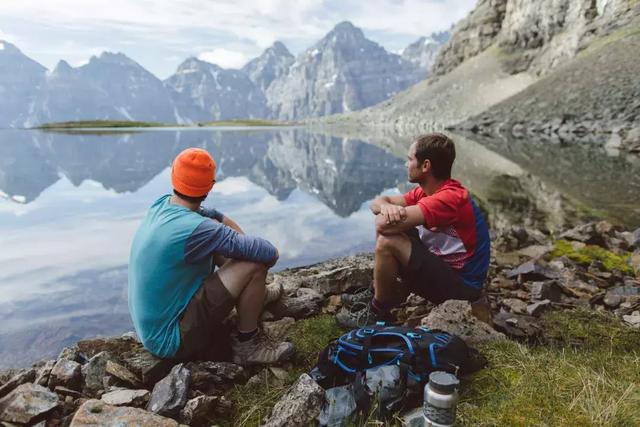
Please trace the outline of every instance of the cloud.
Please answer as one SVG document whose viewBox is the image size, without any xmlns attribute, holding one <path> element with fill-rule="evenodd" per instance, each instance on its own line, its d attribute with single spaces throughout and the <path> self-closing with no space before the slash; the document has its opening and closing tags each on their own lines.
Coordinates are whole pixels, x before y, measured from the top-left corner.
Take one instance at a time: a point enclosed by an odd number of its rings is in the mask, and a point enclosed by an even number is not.
<svg viewBox="0 0 640 427">
<path fill-rule="evenodd" d="M 241 52 L 229 50 L 222 48 L 216 48 L 211 51 L 203 52 L 198 55 L 198 59 L 218 65 L 223 68 L 233 68 L 235 69 L 240 68 L 247 63 L 250 57 Z"/>
</svg>

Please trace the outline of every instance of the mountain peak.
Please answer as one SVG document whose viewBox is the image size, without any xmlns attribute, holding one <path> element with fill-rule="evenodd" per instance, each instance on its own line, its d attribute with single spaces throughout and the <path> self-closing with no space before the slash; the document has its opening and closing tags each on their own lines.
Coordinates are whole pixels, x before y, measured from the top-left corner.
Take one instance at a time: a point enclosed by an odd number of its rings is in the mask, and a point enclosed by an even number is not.
<svg viewBox="0 0 640 427">
<path fill-rule="evenodd" d="M 54 69 L 52 73 L 54 75 L 68 74 L 68 73 L 72 72 L 73 69 L 68 62 L 64 60 L 60 60 Z"/>
<path fill-rule="evenodd" d="M 18 53 L 22 53 L 16 46 L 6 41 L 2 40 L 0 40 L 0 52 L 3 53 L 13 54 Z"/>
<path fill-rule="evenodd" d="M 95 63 L 103 63 L 120 65 L 127 66 L 140 66 L 136 62 L 124 54 L 120 52 L 113 53 L 115 52 L 104 51 L 98 56 L 92 56 L 89 62 L 90 64 Z"/>
<path fill-rule="evenodd" d="M 270 49 L 275 53 L 279 55 L 286 56 L 292 56 L 292 55 L 285 45 L 281 42 L 279 41 L 275 41 L 271 47 L 268 49 Z"/>
</svg>

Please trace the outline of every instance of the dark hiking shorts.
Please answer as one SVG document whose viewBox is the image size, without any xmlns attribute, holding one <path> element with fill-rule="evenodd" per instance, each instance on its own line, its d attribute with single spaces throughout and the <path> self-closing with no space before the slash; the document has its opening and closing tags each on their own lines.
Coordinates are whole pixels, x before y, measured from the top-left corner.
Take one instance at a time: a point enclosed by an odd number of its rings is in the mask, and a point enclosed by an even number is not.
<svg viewBox="0 0 640 427">
<path fill-rule="evenodd" d="M 230 355 L 230 338 L 229 329 L 222 324 L 224 320 L 234 307 L 235 301 L 233 297 L 225 287 L 218 276 L 216 271 L 205 278 L 202 284 L 192 298 L 180 317 L 179 323 L 181 343 L 175 358 L 179 360 L 227 360 Z"/>
<path fill-rule="evenodd" d="M 441 259 L 427 249 L 420 239 L 416 228 L 406 232 L 411 241 L 412 248 L 408 266 L 401 271 L 402 282 L 414 293 L 423 297 L 435 304 L 439 304 L 450 299 L 474 301 L 481 297 L 481 290 L 465 285 L 460 275 Z"/>
</svg>

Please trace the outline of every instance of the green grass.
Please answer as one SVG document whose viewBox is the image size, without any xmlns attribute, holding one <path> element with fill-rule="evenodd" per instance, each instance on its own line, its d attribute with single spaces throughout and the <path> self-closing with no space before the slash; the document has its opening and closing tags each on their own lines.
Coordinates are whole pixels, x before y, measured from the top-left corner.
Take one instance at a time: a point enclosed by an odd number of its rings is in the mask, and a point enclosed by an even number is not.
<svg viewBox="0 0 640 427">
<path fill-rule="evenodd" d="M 619 255 L 615 253 L 598 246 L 592 245 L 588 245 L 579 249 L 575 249 L 570 241 L 562 240 L 554 241 L 554 247 L 550 255 L 551 259 L 564 256 L 572 260 L 577 263 L 584 265 L 588 265 L 593 261 L 597 260 L 601 262 L 606 269 L 610 271 L 616 270 L 633 275 L 634 271 L 629 262 L 631 254 L 629 253 Z"/>
<path fill-rule="evenodd" d="M 511 341 L 486 345 L 480 349 L 489 361 L 489 366 L 464 382 L 458 417 L 462 425 L 487 426 L 623 426 L 640 425 L 640 331 L 633 330 L 610 316 L 583 309 L 579 310 L 551 313 L 544 322 L 550 336 L 547 345 L 531 347 Z"/>
<path fill-rule="evenodd" d="M 230 398 L 235 404 L 235 412 L 231 419 L 224 422 L 225 426 L 258 426 L 264 417 L 269 415 L 272 407 L 302 373 L 307 372 L 315 365 L 319 352 L 333 339 L 342 334 L 342 330 L 338 327 L 333 316 L 327 315 L 322 315 L 296 322 L 289 335 L 296 348 L 296 353 L 289 371 L 289 376 L 284 383 L 264 381 L 258 387 L 238 386 L 232 391 Z"/>
<path fill-rule="evenodd" d="M 287 126 L 291 124 L 289 123 L 266 120 L 254 119 L 239 119 L 237 120 L 228 120 L 199 123 L 198 126 L 203 126 L 207 127 L 211 126 L 215 127 L 220 126 L 249 126 L 249 127 L 253 126 L 257 127 L 268 126 Z"/>
<path fill-rule="evenodd" d="M 37 126 L 36 129 L 75 129 L 98 128 L 118 128 L 141 127 L 164 127 L 169 125 L 163 123 L 157 122 L 131 121 L 96 120 L 92 121 L 72 121 L 52 123 L 48 123 Z"/>
<path fill-rule="evenodd" d="M 544 339 L 537 346 L 529 346 L 512 341 L 483 345 L 480 350 L 490 362 L 486 368 L 463 380 L 458 415 L 459 425 L 468 426 L 623 426 L 640 425 L 640 331 L 627 327 L 613 316 L 585 309 L 552 312 L 543 318 Z M 318 352 L 331 340 L 342 334 L 331 315 L 324 315 L 297 322 L 290 335 L 297 349 L 297 354 L 284 384 L 264 383 L 257 387 L 237 386 L 229 397 L 236 404 L 232 418 L 221 421 L 224 426 L 257 426 L 300 374 L 307 371 L 315 364 Z M 370 416 L 365 419 L 361 417 L 348 425 L 359 426 L 380 425 Z"/>
</svg>

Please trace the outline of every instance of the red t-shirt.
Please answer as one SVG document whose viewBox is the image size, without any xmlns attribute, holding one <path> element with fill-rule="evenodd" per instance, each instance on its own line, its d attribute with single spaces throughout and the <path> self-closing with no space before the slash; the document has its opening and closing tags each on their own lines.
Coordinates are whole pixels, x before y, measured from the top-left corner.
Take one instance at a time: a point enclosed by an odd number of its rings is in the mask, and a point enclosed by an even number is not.
<svg viewBox="0 0 640 427">
<path fill-rule="evenodd" d="M 488 270 L 489 256 L 489 238 L 487 226 L 478 208 L 469 196 L 469 192 L 456 180 L 448 179 L 434 194 L 427 196 L 419 185 L 403 195 L 408 206 L 418 205 L 424 215 L 425 225 L 417 227 L 421 241 L 430 251 L 441 258 L 454 269 L 462 272 L 466 282 L 473 286 L 481 286 Z"/>
</svg>

